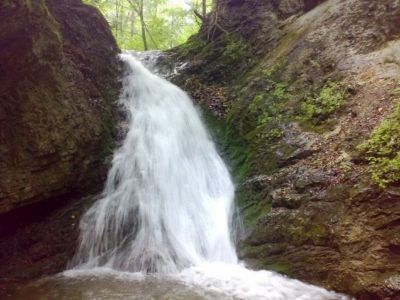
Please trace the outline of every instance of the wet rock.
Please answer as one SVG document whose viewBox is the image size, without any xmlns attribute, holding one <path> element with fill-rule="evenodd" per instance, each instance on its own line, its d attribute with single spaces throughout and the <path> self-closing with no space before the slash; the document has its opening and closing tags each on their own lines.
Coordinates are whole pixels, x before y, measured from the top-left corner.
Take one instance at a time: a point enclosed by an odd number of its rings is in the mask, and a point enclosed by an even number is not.
<svg viewBox="0 0 400 300">
<path fill-rule="evenodd" d="M 296 123 L 289 123 L 282 127 L 283 132 L 282 138 L 279 143 L 276 147 L 275 154 L 277 158 L 277 162 L 280 167 L 295 163 L 297 161 L 308 157 L 313 154 L 316 150 L 314 148 L 315 138 L 313 134 L 308 132 L 303 132 Z"/>
<path fill-rule="evenodd" d="M 273 177 L 265 175 L 258 175 L 252 177 L 248 179 L 243 183 L 243 187 L 247 189 L 255 192 L 259 192 L 264 190 L 267 189 L 271 189 L 273 185 Z"/>
<path fill-rule="evenodd" d="M 282 14 L 286 16 L 290 16 L 298 13 L 303 12 L 304 8 L 304 0 L 283 0 L 279 2 L 279 9 Z"/>
<path fill-rule="evenodd" d="M 326 0 L 304 0 L 304 11 L 307 12 L 315 7 L 325 1 Z"/>
<path fill-rule="evenodd" d="M 78 226 L 72 226 L 76 222 L 97 198 L 92 196 L 81 198 L 75 198 L 72 196 L 62 199 L 52 199 L 34 204 L 0 215 L 0 278 L 2 279 L 0 283 L 0 299 L 2 295 L 1 283 L 8 285 L 15 281 L 31 280 L 47 275 L 51 275 L 65 270 L 73 255 L 78 242 L 79 230 Z M 70 218 L 74 215 L 74 219 Z"/>
<path fill-rule="evenodd" d="M 270 193 L 270 197 L 272 198 L 272 207 L 284 207 L 290 209 L 296 209 L 300 207 L 303 200 L 303 195 L 298 194 L 294 193 L 291 191 L 284 188 L 280 189 L 275 190 Z"/>
<path fill-rule="evenodd" d="M 29 250 L 28 254 L 32 261 L 35 262 L 36 262 L 45 258 L 48 257 L 48 254 L 46 250 L 45 245 L 39 243 L 34 245 L 29 249 Z"/>
<path fill-rule="evenodd" d="M 308 170 L 298 175 L 298 179 L 294 182 L 294 187 L 297 191 L 302 192 L 306 191 L 307 189 L 312 187 L 324 185 L 328 183 L 330 178 L 329 175 L 324 172 L 320 170 Z"/>
<path fill-rule="evenodd" d="M 400 198 L 400 187 L 398 187 L 392 186 L 388 188 L 386 192 L 387 194 L 390 198 L 390 199 L 395 200 L 399 200 Z"/>
<path fill-rule="evenodd" d="M 276 155 L 278 159 L 278 162 L 279 166 L 284 166 L 294 162 L 312 155 L 314 152 L 313 150 L 306 148 L 293 148 L 289 146 L 286 145 L 284 150 L 283 151 L 280 149 L 276 151 Z"/>
</svg>

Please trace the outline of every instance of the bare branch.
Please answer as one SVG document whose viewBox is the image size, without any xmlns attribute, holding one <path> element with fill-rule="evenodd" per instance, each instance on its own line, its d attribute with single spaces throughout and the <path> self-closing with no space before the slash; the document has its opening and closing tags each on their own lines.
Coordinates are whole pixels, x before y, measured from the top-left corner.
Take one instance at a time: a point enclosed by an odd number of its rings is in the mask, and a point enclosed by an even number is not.
<svg viewBox="0 0 400 300">
<path fill-rule="evenodd" d="M 205 17 L 199 13 L 197 9 L 193 9 L 193 12 L 197 18 L 199 18 L 203 23 L 205 18 Z"/>
</svg>

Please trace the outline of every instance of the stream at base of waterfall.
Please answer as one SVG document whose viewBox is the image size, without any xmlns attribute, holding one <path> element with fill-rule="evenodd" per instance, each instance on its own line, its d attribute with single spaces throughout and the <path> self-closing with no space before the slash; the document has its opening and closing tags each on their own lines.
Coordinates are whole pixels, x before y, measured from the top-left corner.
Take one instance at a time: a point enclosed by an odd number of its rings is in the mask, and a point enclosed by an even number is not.
<svg viewBox="0 0 400 300">
<path fill-rule="evenodd" d="M 229 173 L 200 117 L 199 113 L 186 93 L 171 83 L 148 70 L 133 54 L 125 53 L 120 56 L 126 67 L 120 103 L 127 113 L 129 128 L 122 144 L 115 152 L 104 190 L 100 198 L 86 213 L 80 223 L 80 244 L 68 270 L 61 274 L 43 279 L 19 288 L 13 299 L 223 299 L 316 300 L 350 299 L 345 296 L 268 271 L 254 271 L 246 268 L 237 258 L 234 242 L 235 230 L 234 186 Z"/>
</svg>

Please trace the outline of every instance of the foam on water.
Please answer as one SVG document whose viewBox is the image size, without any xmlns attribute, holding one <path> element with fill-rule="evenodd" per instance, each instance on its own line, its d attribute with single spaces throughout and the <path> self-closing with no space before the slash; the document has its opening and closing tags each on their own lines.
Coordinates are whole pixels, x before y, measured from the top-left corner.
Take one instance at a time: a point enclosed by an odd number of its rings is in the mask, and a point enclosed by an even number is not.
<svg viewBox="0 0 400 300">
<path fill-rule="evenodd" d="M 320 300 L 349 299 L 345 296 L 333 293 L 318 287 L 303 283 L 297 280 L 291 279 L 270 271 L 256 271 L 250 270 L 239 264 L 213 263 L 209 263 L 183 270 L 177 277 L 183 281 L 199 287 L 226 295 L 234 299 L 287 300 L 291 299 L 302 300 Z"/>
</svg>

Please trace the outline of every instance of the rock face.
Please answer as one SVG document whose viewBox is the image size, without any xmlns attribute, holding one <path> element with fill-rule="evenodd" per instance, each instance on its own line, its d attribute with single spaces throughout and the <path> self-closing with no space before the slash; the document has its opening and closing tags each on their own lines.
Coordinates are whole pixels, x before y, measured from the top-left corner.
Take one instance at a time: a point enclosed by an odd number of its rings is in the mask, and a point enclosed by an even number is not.
<svg viewBox="0 0 400 300">
<path fill-rule="evenodd" d="M 62 271 L 73 254 L 77 242 L 79 217 L 93 200 L 81 197 L 87 193 L 101 191 L 107 170 L 103 160 L 112 152 L 114 136 L 114 105 L 119 93 L 119 69 L 117 60 L 118 48 L 105 20 L 95 8 L 85 5 L 79 0 L 4 0 L 0 4 L 0 226 L 0 299 L 12 283 Z"/>
<path fill-rule="evenodd" d="M 215 117 L 207 117 L 225 155 L 230 162 L 238 183 L 237 201 L 244 218 L 245 234 L 239 247 L 242 258 L 255 268 L 266 268 L 353 295 L 360 299 L 400 299 L 399 275 L 400 271 L 399 239 L 400 201 L 398 182 L 383 189 L 377 187 L 370 174 L 370 166 L 358 151 L 359 145 L 370 138 L 372 131 L 395 111 L 399 97 L 400 62 L 398 52 L 400 32 L 400 1 L 335 0 L 321 1 L 273 1 L 221 0 L 202 28 L 200 35 L 191 39 L 186 45 L 175 50 L 178 59 L 186 59 L 189 63 L 185 73 L 175 81 L 192 91 L 194 98 L 213 113 Z M 399 147 L 393 137 L 391 147 Z"/>
<path fill-rule="evenodd" d="M 79 193 L 91 188 L 100 189 L 104 178 L 103 159 L 110 153 L 112 146 L 113 124 L 112 105 L 118 94 L 118 65 L 116 57 L 119 50 L 105 20 L 95 8 L 84 5 L 80 0 L 4 0 L 0 4 L 0 214 L 35 202 L 58 197 L 75 192 Z"/>
</svg>

